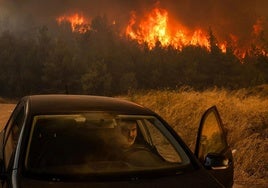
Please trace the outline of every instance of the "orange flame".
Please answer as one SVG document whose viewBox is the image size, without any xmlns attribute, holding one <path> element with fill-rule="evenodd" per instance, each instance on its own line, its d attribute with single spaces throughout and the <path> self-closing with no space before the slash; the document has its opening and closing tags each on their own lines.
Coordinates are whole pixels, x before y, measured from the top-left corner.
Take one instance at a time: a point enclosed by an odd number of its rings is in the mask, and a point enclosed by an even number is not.
<svg viewBox="0 0 268 188">
<path fill-rule="evenodd" d="M 207 37 L 201 29 L 198 29 L 191 33 L 194 34 L 188 34 L 190 33 L 185 27 L 181 26 L 177 28 L 172 26 L 171 28 L 168 24 L 168 12 L 163 9 L 155 8 L 149 13 L 138 23 L 136 17 L 135 13 L 132 13 L 131 18 L 128 25 L 126 30 L 126 34 L 132 39 L 136 40 L 140 43 L 147 43 L 150 49 L 154 48 L 158 40 L 163 47 L 171 45 L 177 49 L 179 49 L 184 45 L 190 44 L 193 45 L 199 45 L 209 47 L 209 43 Z"/>
<path fill-rule="evenodd" d="M 71 25 L 72 31 L 75 32 L 83 33 L 87 31 L 89 28 L 87 19 L 83 16 L 78 14 L 79 13 L 74 14 L 69 16 L 61 16 L 56 19 L 59 25 L 60 24 L 64 22 L 69 22 Z"/>
<path fill-rule="evenodd" d="M 136 40 L 140 44 L 146 43 L 150 49 L 154 48 L 159 43 L 164 47 L 172 46 L 174 48 L 180 50 L 185 46 L 189 45 L 202 46 L 210 50 L 210 45 L 207 32 L 199 28 L 194 29 L 190 29 L 184 26 L 180 23 L 178 21 L 170 20 L 167 10 L 160 8 L 154 8 L 149 12 L 143 15 L 138 17 L 135 12 L 132 12 L 129 22 L 124 32 L 131 39 Z M 56 20 L 60 25 L 65 22 L 70 23 L 73 32 L 84 33 L 90 29 L 89 20 L 85 18 L 82 14 L 75 13 L 75 14 L 59 16 Z M 229 34 L 231 45 L 234 51 L 234 53 L 237 57 L 244 58 L 247 52 L 246 47 L 239 47 L 239 37 L 231 33 Z M 263 18 L 259 18 L 253 26 L 252 29 L 252 35 L 256 41 L 263 31 Z M 226 53 L 227 43 L 226 41 L 221 42 L 216 44 L 220 50 L 224 53 Z M 268 56 L 267 50 L 262 49 L 262 54 Z M 259 50 L 263 48 L 263 46 L 258 46 Z M 115 20 L 111 23 L 114 25 L 116 24 Z"/>
<path fill-rule="evenodd" d="M 223 53 L 226 53 L 226 43 L 225 45 L 224 43 L 219 46 L 219 47 Z"/>
<path fill-rule="evenodd" d="M 147 19 L 141 22 L 139 27 L 137 31 L 134 31 L 133 27 L 135 26 L 136 22 L 136 17 L 135 13 L 132 13 L 132 15 L 126 30 L 126 34 L 130 36 L 132 39 L 136 39 L 139 43 L 146 42 L 150 48 L 154 47 L 157 40 L 161 42 L 162 45 L 167 45 L 170 40 L 170 37 L 167 30 L 167 21 L 168 17 L 167 16 L 167 12 L 159 9 L 155 9 L 150 15 L 148 15 Z"/>
<path fill-rule="evenodd" d="M 263 30 L 263 22 L 262 18 L 259 18 L 253 26 L 253 35 L 259 36 Z"/>
</svg>

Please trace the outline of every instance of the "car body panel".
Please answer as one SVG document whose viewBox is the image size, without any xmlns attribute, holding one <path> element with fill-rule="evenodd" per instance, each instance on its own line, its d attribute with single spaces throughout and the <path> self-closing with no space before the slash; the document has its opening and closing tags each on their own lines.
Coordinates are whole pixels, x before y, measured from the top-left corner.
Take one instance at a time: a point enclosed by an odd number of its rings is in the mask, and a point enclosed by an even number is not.
<svg viewBox="0 0 268 188">
<path fill-rule="evenodd" d="M 141 106 L 132 102 L 126 100 L 115 98 L 100 96 L 68 95 L 35 95 L 37 96 L 24 97 L 29 103 L 31 109 L 30 113 L 37 114 L 54 113 L 67 112 L 92 111 L 114 111 L 123 112 L 129 114 L 155 114 L 148 109 Z"/>
<path fill-rule="evenodd" d="M 197 187 L 204 187 L 219 188 L 223 186 L 217 182 L 217 180 L 212 177 L 208 177 L 206 172 L 200 169 L 199 170 L 187 172 L 183 172 L 182 174 L 173 175 L 159 176 L 154 177 L 152 174 L 151 177 L 145 178 L 135 176 L 128 178 L 119 178 L 112 180 L 103 180 L 87 182 L 75 182 L 69 181 L 71 182 L 49 181 L 43 181 L 39 180 L 25 179 L 21 181 L 21 187 L 37 187 L 42 188 L 49 187 L 53 188 L 54 187 L 80 187 L 78 188 L 88 187 L 134 187 L 132 188 L 138 187 L 142 188 L 143 187 L 160 187 L 158 188 L 167 187 L 171 188 L 184 187 L 188 188 Z"/>
</svg>

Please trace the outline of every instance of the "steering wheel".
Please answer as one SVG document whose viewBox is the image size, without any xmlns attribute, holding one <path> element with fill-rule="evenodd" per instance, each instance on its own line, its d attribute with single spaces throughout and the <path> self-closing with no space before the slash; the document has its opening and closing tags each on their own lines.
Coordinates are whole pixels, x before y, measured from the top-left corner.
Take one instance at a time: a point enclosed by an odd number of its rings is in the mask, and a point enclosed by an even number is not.
<svg viewBox="0 0 268 188">
<path fill-rule="evenodd" d="M 149 148 L 145 146 L 141 145 L 134 145 L 124 151 L 124 161 L 135 166 L 158 166 L 162 164 L 163 163 L 163 159 Z"/>
</svg>

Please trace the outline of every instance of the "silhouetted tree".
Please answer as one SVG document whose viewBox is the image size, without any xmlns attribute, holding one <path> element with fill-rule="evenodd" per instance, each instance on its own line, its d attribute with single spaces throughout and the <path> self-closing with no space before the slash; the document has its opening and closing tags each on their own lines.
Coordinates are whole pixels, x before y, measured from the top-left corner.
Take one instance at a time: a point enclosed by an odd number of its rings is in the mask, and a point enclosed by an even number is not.
<svg viewBox="0 0 268 188">
<path fill-rule="evenodd" d="M 221 52 L 216 38 L 210 27 L 208 32 L 209 50 L 205 47 L 189 45 L 183 47 L 179 50 L 171 46 L 165 47 L 158 41 L 154 48 L 150 49 L 147 43 L 140 44 L 121 33 L 118 25 L 110 23 L 106 16 L 98 16 L 93 19 L 89 27 L 85 24 L 85 33 L 73 32 L 69 23 L 62 24 L 53 29 L 43 26 L 30 29 L 27 36 L 15 34 L 9 31 L 0 31 L 0 96 L 18 97 L 26 94 L 45 93 L 79 93 L 109 95 L 115 95 L 138 89 L 171 89 L 185 85 L 188 85 L 196 89 L 205 89 L 209 87 L 225 87 L 231 89 L 254 86 L 260 84 L 268 84 L 268 69 L 267 42 L 265 35 L 261 33 L 243 58 L 236 56 L 238 52 L 230 40 L 226 43 L 226 52 Z"/>
</svg>

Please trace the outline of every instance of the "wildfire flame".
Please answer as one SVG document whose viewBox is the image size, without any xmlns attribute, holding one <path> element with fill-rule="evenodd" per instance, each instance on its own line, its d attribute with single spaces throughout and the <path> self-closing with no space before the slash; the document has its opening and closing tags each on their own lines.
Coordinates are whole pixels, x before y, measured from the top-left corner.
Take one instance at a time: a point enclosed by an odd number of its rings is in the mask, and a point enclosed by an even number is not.
<svg viewBox="0 0 268 188">
<path fill-rule="evenodd" d="M 260 20 L 259 18 L 253 26 L 253 30 L 252 34 L 256 36 L 259 36 L 263 30 L 263 21 L 261 17 Z"/>
<path fill-rule="evenodd" d="M 168 13 L 165 9 L 155 8 L 150 12 L 138 23 L 136 18 L 136 14 L 132 12 L 131 18 L 128 25 L 126 30 L 126 34 L 132 39 L 136 40 L 140 43 L 147 43 L 151 50 L 155 46 L 157 42 L 160 42 L 163 47 L 170 46 L 170 45 L 177 49 L 181 49 L 184 45 L 198 45 L 207 47 L 209 50 L 209 42 L 206 34 L 201 29 L 197 29 L 191 32 L 185 27 L 181 26 L 170 26 L 169 23 Z M 219 46 L 223 51 L 226 50 L 226 46 L 224 43 Z"/>
<path fill-rule="evenodd" d="M 67 16 L 66 15 L 58 17 L 56 20 L 58 23 L 59 24 L 64 23 L 62 22 L 67 22 L 71 24 L 71 28 L 73 32 L 77 32 L 82 33 L 86 32 L 89 28 L 88 29 L 89 25 L 88 27 L 88 21 L 84 16 L 77 13 Z"/>
<path fill-rule="evenodd" d="M 126 34 L 129 35 L 132 39 L 136 39 L 140 42 L 138 43 L 147 42 L 150 48 L 154 47 L 157 39 L 158 40 L 160 41 L 162 45 L 168 45 L 169 41 L 171 40 L 167 28 L 167 21 L 168 17 L 167 16 L 167 12 L 159 9 L 155 9 L 147 18 L 147 19 L 141 22 L 137 31 L 134 31 L 133 26 L 135 26 L 136 22 L 136 17 L 134 12 L 133 11 L 128 27 L 127 25 Z"/>
<path fill-rule="evenodd" d="M 131 12 L 131 16 L 127 25 L 124 31 L 126 35 L 131 39 L 136 40 L 140 44 L 148 44 L 149 49 L 153 49 L 156 45 L 160 43 L 162 47 L 166 47 L 171 46 L 176 49 L 181 50 L 185 46 L 189 45 L 202 46 L 210 50 L 210 44 L 207 31 L 205 31 L 200 28 L 190 29 L 180 23 L 176 20 L 170 20 L 167 10 L 160 8 L 155 8 L 141 16 L 137 16 L 136 12 Z M 81 14 L 75 13 L 76 14 L 59 16 L 56 20 L 60 25 L 65 22 L 70 23 L 73 32 L 84 33 L 90 29 L 89 20 Z M 244 58 L 246 54 L 247 50 L 245 46 L 238 46 L 239 42 L 239 38 L 235 35 L 229 32 L 229 41 L 234 51 L 234 53 L 237 57 Z M 252 36 L 256 41 L 263 32 L 263 18 L 259 18 L 255 23 L 252 28 Z M 215 45 L 224 53 L 226 53 L 227 43 L 226 41 L 222 41 Z M 263 54 L 266 55 L 268 54 L 266 50 L 261 50 Z M 263 46 L 258 45 L 258 49 L 263 49 Z M 115 25 L 115 20 L 113 20 L 112 24 Z"/>
</svg>

